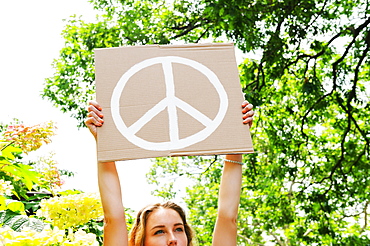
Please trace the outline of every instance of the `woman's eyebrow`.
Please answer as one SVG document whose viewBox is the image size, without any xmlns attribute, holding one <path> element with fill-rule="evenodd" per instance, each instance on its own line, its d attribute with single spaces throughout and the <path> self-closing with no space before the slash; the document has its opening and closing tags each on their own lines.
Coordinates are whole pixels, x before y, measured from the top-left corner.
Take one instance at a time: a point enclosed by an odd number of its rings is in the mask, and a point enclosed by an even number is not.
<svg viewBox="0 0 370 246">
<path fill-rule="evenodd" d="M 153 230 L 161 228 L 161 229 L 166 227 L 164 226 L 166 225 L 157 225 L 153 227 L 149 230 Z M 184 224 L 182 223 L 176 223 L 172 226 L 184 226 Z"/>
<path fill-rule="evenodd" d="M 156 229 L 163 228 L 166 226 L 162 225 L 157 225 L 153 227 L 149 230 L 155 230 Z"/>
</svg>

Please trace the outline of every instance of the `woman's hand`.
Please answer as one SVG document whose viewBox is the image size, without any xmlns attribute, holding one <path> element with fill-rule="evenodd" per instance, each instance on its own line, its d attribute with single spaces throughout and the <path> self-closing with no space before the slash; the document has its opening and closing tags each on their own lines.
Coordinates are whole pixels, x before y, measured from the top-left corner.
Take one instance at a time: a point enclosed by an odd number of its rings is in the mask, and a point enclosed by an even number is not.
<svg viewBox="0 0 370 246">
<path fill-rule="evenodd" d="M 252 126 L 254 113 L 253 109 L 253 105 L 248 102 L 249 101 L 244 101 L 242 104 L 243 122 L 245 124 L 249 124 L 250 128 Z"/>
<path fill-rule="evenodd" d="M 97 127 L 98 127 L 102 126 L 104 122 L 103 117 L 104 117 L 101 111 L 102 109 L 100 105 L 96 102 L 95 101 L 91 101 L 89 102 L 87 118 L 85 121 L 85 124 L 88 128 L 94 137 L 97 138 Z"/>
</svg>

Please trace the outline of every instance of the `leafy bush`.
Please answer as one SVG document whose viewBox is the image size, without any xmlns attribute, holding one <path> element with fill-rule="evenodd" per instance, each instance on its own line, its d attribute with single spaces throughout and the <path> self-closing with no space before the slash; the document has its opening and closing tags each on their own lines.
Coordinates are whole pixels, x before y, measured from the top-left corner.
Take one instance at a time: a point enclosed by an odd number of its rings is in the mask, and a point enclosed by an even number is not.
<svg viewBox="0 0 370 246">
<path fill-rule="evenodd" d="M 51 122 L 30 127 L 17 123 L 9 126 L 0 124 L 0 245 L 15 245 L 19 246 L 48 245 L 56 246 L 71 245 L 97 245 L 102 244 L 102 210 L 99 197 L 92 194 L 82 194 L 78 191 L 67 191 L 57 195 L 56 190 L 63 185 L 62 175 L 73 176 L 71 172 L 64 170 L 59 170 L 52 156 L 40 158 L 35 162 L 23 163 L 23 155 L 36 150 L 46 143 L 51 143 L 50 137 L 54 135 L 54 126 Z M 37 213 L 41 217 L 33 216 Z M 101 219 L 96 222 L 92 219 Z"/>
</svg>

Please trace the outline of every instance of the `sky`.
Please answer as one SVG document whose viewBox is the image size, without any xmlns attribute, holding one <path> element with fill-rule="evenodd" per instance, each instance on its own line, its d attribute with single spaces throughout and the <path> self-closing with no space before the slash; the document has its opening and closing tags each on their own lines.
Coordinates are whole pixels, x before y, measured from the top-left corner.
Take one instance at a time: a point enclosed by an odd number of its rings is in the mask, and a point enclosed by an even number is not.
<svg viewBox="0 0 370 246">
<path fill-rule="evenodd" d="M 57 127 L 56 135 L 52 139 L 52 143 L 44 146 L 27 157 L 32 160 L 54 153 L 54 158 L 58 163 L 58 168 L 75 172 L 75 177 L 66 181 L 62 189 L 80 189 L 86 192 L 98 192 L 96 168 L 96 148 L 94 139 L 87 129 L 77 129 L 77 121 L 53 106 L 50 102 L 40 97 L 45 79 L 53 75 L 52 63 L 54 59 L 58 58 L 59 51 L 64 44 L 61 33 L 65 24 L 64 20 L 73 15 L 81 16 L 85 20 L 94 20 L 95 16 L 92 6 L 87 0 L 14 0 L 10 1 L 0 0 L 0 106 L 0 122 L 7 123 L 16 118 L 31 126 L 44 122 L 53 121 Z M 136 210 L 149 203 L 157 201 L 150 194 L 151 187 L 146 183 L 145 175 L 150 165 L 150 160 L 136 160 L 117 163 L 117 166 L 121 181 L 124 205 Z"/>
</svg>

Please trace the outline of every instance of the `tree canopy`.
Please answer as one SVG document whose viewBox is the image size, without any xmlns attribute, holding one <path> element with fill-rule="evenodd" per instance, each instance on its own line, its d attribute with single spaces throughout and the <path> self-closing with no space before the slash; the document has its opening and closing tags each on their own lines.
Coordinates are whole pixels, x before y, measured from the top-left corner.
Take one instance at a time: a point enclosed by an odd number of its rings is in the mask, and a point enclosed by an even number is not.
<svg viewBox="0 0 370 246">
<path fill-rule="evenodd" d="M 369 2 L 364 0 L 270 0 L 256 1 L 234 0 L 145 0 L 90 0 L 94 7 L 100 13 L 95 22 L 89 23 L 75 16 L 68 21 L 62 34 L 65 39 L 65 45 L 54 63 L 55 75 L 46 79 L 43 97 L 51 101 L 63 111 L 72 113 L 82 127 L 87 101 L 95 97 L 93 49 L 126 45 L 161 44 L 205 42 L 233 42 L 243 53 L 244 60 L 239 65 L 241 84 L 247 100 L 254 104 L 257 113 L 252 131 L 256 153 L 245 156 L 244 178 L 239 217 L 239 233 L 240 245 L 264 245 L 267 241 L 280 245 L 365 245 L 370 243 L 368 226 L 370 195 L 370 125 L 366 123 L 370 117 L 369 95 L 370 91 L 369 53 L 370 43 L 370 15 Z M 172 182 L 181 176 L 187 176 L 194 182 L 187 188 L 185 201 L 190 209 L 190 220 L 196 229 L 200 245 L 209 245 L 216 207 L 217 189 L 220 177 L 220 156 L 213 159 L 189 157 L 178 159 L 157 159 L 148 178 L 160 186 L 157 194 L 169 199 L 175 195 L 173 183 L 159 183 L 158 177 L 173 177 Z"/>
</svg>

